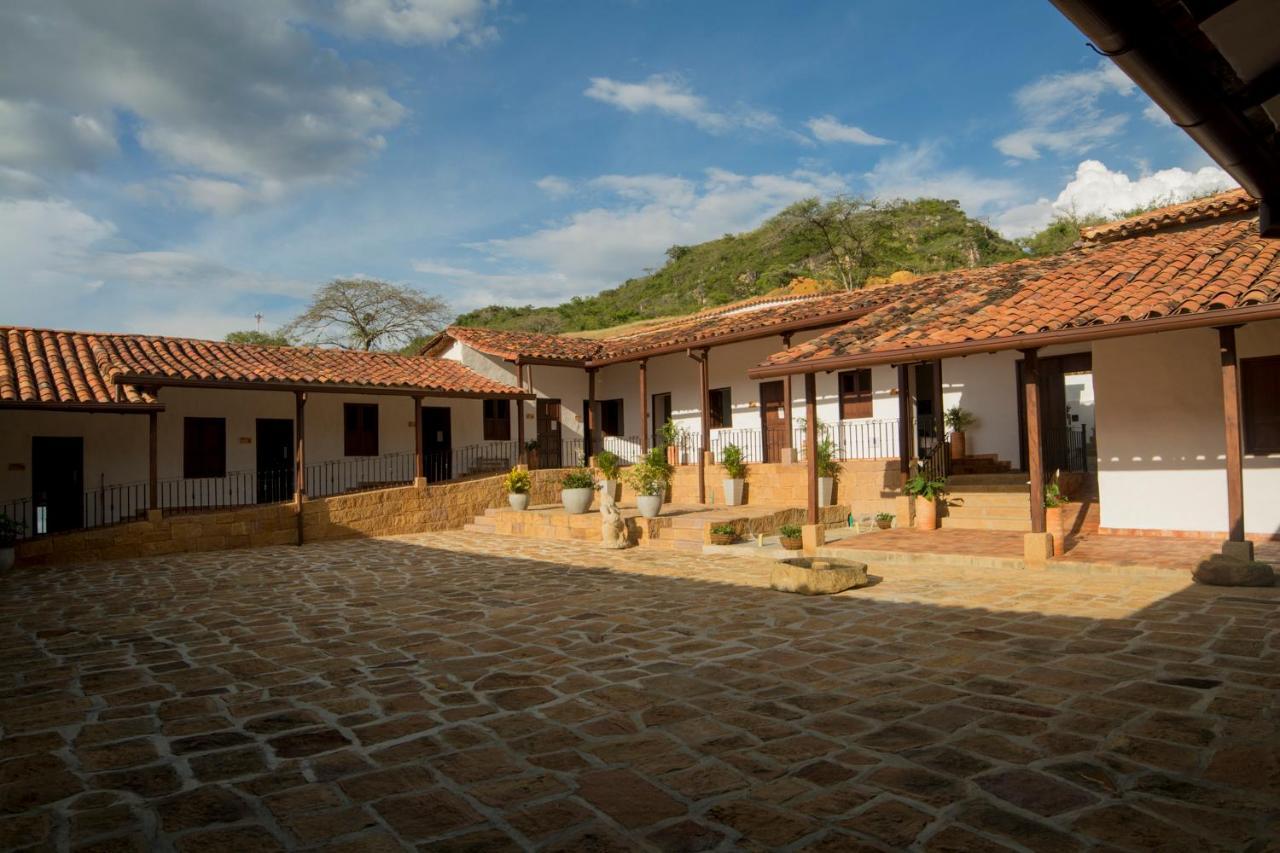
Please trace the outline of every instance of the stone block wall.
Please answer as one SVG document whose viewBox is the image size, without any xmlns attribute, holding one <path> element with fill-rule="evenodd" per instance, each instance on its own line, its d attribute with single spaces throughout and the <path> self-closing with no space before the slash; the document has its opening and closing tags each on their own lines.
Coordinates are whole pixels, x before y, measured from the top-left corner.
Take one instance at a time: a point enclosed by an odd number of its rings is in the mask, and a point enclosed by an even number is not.
<svg viewBox="0 0 1280 853">
<path fill-rule="evenodd" d="M 848 460 L 842 463 L 833 498 L 835 503 L 848 506 L 855 515 L 894 511 L 894 499 L 900 490 L 897 459 Z M 804 508 L 807 504 L 807 465 L 800 463 L 760 463 L 748 465 L 744 498 L 747 505 L 793 506 Z M 678 466 L 673 477 L 671 502 L 678 504 L 696 504 L 698 496 L 698 469 L 696 465 Z M 721 506 L 724 502 L 722 483 L 725 476 L 724 469 L 717 464 L 706 467 L 706 497 L 709 504 Z M 623 500 L 631 500 L 635 496 L 624 487 Z"/>
</svg>

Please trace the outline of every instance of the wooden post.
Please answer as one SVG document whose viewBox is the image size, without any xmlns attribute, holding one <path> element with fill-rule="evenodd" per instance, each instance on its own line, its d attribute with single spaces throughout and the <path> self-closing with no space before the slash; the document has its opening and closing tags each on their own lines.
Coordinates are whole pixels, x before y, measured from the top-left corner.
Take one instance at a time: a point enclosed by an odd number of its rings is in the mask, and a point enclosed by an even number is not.
<svg viewBox="0 0 1280 853">
<path fill-rule="evenodd" d="M 639 364 L 639 386 L 641 417 L 641 446 L 642 452 L 647 453 L 650 449 L 650 439 L 651 433 L 649 423 L 649 398 L 647 384 L 647 359 L 640 359 Z"/>
<path fill-rule="evenodd" d="M 1227 489 L 1228 541 L 1243 542 L 1245 538 L 1242 466 L 1242 450 L 1239 382 L 1235 333 L 1235 326 L 1219 327 L 1220 355 L 1222 377 Z"/>
<path fill-rule="evenodd" d="M 807 522 L 813 526 L 819 523 L 818 493 L 817 442 L 817 415 L 816 376 L 813 372 L 805 374 L 806 441 L 807 479 Z"/>
<path fill-rule="evenodd" d="M 596 432 L 598 419 L 596 415 L 596 368 L 586 368 L 588 379 L 588 404 L 586 414 L 586 427 L 584 437 L 584 461 L 590 465 L 590 460 L 596 450 Z"/>
<path fill-rule="evenodd" d="M 699 359 L 699 365 L 701 412 L 700 422 L 701 430 L 701 445 L 698 457 L 699 469 L 699 504 L 706 504 L 706 486 L 705 482 L 706 466 L 706 456 L 710 449 L 710 413 L 709 390 L 709 348 L 704 348 Z"/>
<path fill-rule="evenodd" d="M 525 446 L 526 441 L 525 434 L 525 402 L 522 398 L 514 401 L 517 420 L 517 451 L 516 458 L 518 464 L 527 464 L 527 452 Z M 524 380 L 524 367 L 518 360 L 516 364 L 517 374 L 517 385 L 522 391 L 526 390 Z"/>
<path fill-rule="evenodd" d="M 783 377 L 784 409 L 784 414 L 786 421 L 786 427 L 782 447 L 789 450 L 793 448 L 793 403 L 792 374 L 787 374 Z M 792 338 L 790 332 L 782 335 L 784 349 L 790 349 Z"/>
<path fill-rule="evenodd" d="M 413 427 L 415 435 L 415 479 L 421 479 L 425 477 L 422 425 L 422 397 L 414 396 L 411 398 L 414 408 Z"/>
<path fill-rule="evenodd" d="M 297 527 L 297 545 L 302 546 L 304 539 L 303 501 L 306 492 L 305 473 L 305 415 L 306 393 L 298 391 L 295 395 L 295 493 L 294 497 Z"/>
<path fill-rule="evenodd" d="M 158 509 L 158 413 L 152 410 L 148 415 L 149 460 L 148 483 L 148 509 L 153 510 Z"/>
<path fill-rule="evenodd" d="M 934 416 L 935 444 L 942 444 L 945 440 L 945 415 L 943 393 L 942 368 L 942 360 L 934 360 L 932 365 L 934 402 Z M 946 465 L 948 457 L 944 454 L 941 464 Z"/>
<path fill-rule="evenodd" d="M 897 369 L 897 378 L 899 402 L 899 441 L 900 451 L 899 468 L 904 482 L 910 475 L 912 452 L 912 440 L 914 432 L 913 423 L 913 408 L 911 404 L 910 377 L 910 364 L 898 364 Z"/>
<path fill-rule="evenodd" d="M 1022 350 L 1024 356 L 1023 369 L 1027 457 L 1030 488 L 1030 504 L 1031 528 L 1033 533 L 1042 533 L 1046 531 L 1044 499 L 1044 472 L 1038 380 L 1039 376 L 1038 349 Z"/>
</svg>

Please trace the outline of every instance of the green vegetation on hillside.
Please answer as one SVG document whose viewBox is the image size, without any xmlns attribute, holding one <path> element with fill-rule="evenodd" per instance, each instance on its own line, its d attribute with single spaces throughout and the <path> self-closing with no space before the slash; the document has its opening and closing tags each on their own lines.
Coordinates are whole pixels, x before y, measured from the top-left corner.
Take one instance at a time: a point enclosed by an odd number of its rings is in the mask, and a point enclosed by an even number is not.
<svg viewBox="0 0 1280 853">
<path fill-rule="evenodd" d="M 967 216 L 955 201 L 928 199 L 882 203 L 852 199 L 808 200 L 796 203 L 752 231 L 691 246 L 671 246 L 667 262 L 661 269 L 590 297 L 576 297 L 561 305 L 545 308 L 490 306 L 458 316 L 458 325 L 545 332 L 569 332 L 604 328 L 643 319 L 684 314 L 777 290 L 798 277 L 827 279 L 836 287 L 857 287 L 901 270 L 921 274 L 1023 258 L 1024 251 L 986 225 Z"/>
</svg>

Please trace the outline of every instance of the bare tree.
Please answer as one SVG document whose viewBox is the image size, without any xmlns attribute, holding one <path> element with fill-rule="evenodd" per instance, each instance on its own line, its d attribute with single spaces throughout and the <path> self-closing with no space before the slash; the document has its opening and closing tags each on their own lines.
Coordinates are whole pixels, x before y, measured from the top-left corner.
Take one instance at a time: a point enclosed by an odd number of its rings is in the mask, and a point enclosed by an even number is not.
<svg viewBox="0 0 1280 853">
<path fill-rule="evenodd" d="M 819 198 L 809 198 L 796 203 L 783 212 L 783 216 L 791 227 L 810 231 L 819 237 L 830 258 L 830 264 L 840 284 L 848 291 L 862 287 L 871 271 L 876 245 L 883 235 L 885 226 L 880 215 L 881 209 L 879 202 L 841 196 L 824 203 Z"/>
<path fill-rule="evenodd" d="M 423 294 L 413 289 L 374 279 L 335 279 L 318 291 L 307 310 L 281 330 L 288 337 L 313 343 L 335 345 L 353 349 L 371 350 L 376 348 L 395 349 L 444 327 L 448 320 L 447 307 L 440 298 Z"/>
</svg>

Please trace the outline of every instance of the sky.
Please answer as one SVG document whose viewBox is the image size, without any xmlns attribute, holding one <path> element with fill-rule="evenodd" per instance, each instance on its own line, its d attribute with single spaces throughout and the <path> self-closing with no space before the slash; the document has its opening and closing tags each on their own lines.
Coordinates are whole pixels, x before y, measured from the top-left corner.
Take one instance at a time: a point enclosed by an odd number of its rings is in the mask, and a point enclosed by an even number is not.
<svg viewBox="0 0 1280 853">
<path fill-rule="evenodd" d="M 1010 237 L 1029 234 L 1062 212 L 1105 213 L 1232 186 L 1232 181 L 1045 0 L 960 4 L 952 2 L 569 0 L 5 0 L 0 18 L 0 324 L 219 338 L 232 329 L 275 328 L 297 315 L 317 288 L 335 277 L 373 276 L 439 295 L 457 313 L 488 304 L 552 304 L 607 288 L 663 264 L 665 249 L 751 228 L 805 196 L 946 197 Z"/>
</svg>

